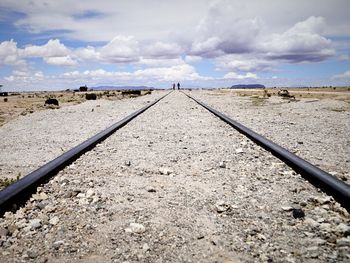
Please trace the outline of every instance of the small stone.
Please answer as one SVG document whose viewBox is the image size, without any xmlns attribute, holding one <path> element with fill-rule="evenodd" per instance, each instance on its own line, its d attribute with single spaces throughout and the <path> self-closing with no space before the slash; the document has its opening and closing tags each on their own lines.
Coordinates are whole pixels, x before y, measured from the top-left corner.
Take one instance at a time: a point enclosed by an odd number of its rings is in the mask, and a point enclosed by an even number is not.
<svg viewBox="0 0 350 263">
<path fill-rule="evenodd" d="M 45 206 L 44 210 L 50 213 L 54 212 L 56 209 L 56 207 L 51 205 L 46 205 L 48 206 Z"/>
<path fill-rule="evenodd" d="M 323 239 L 319 238 L 315 238 L 311 240 L 311 242 L 312 244 L 321 245 L 325 244 L 327 242 Z"/>
<path fill-rule="evenodd" d="M 85 194 L 83 193 L 79 193 L 79 195 L 78 193 L 76 197 L 79 198 L 85 198 Z"/>
<path fill-rule="evenodd" d="M 129 228 L 126 228 L 125 231 L 131 233 L 135 233 L 140 234 L 145 232 L 146 231 L 145 227 L 141 224 L 135 223 L 130 223 Z"/>
<path fill-rule="evenodd" d="M 10 224 L 7 228 L 10 234 L 12 234 L 16 231 L 18 231 L 18 226 L 17 228 L 16 224 L 12 223 L 14 224 Z"/>
<path fill-rule="evenodd" d="M 39 201 L 48 199 L 48 195 L 45 193 L 40 193 L 38 194 L 33 194 L 33 199 Z"/>
<path fill-rule="evenodd" d="M 49 223 L 52 225 L 57 225 L 59 221 L 59 220 L 58 216 L 55 216 L 49 220 Z"/>
<path fill-rule="evenodd" d="M 95 194 L 94 190 L 90 188 L 90 189 L 87 190 L 86 195 L 87 198 L 91 197 Z"/>
<path fill-rule="evenodd" d="M 170 169 L 164 168 L 160 168 L 159 171 L 160 174 L 165 175 L 171 175 L 169 174 L 173 173 Z"/>
<path fill-rule="evenodd" d="M 238 153 L 243 153 L 244 152 L 242 148 L 238 148 L 234 151 L 236 151 L 236 153 L 240 154 Z"/>
<path fill-rule="evenodd" d="M 41 227 L 41 220 L 39 219 L 33 219 L 29 221 L 29 225 L 31 229 L 36 229 Z"/>
<path fill-rule="evenodd" d="M 86 198 L 82 198 L 80 199 L 79 200 L 79 205 L 88 205 L 90 203 L 88 199 Z"/>
<path fill-rule="evenodd" d="M 226 168 L 226 166 L 225 161 L 224 163 L 223 161 L 219 163 L 219 167 L 222 168 Z"/>
<path fill-rule="evenodd" d="M 31 250 L 27 251 L 27 254 L 29 258 L 33 259 L 37 258 L 39 254 L 38 253 L 38 252 L 34 250 Z"/>
<path fill-rule="evenodd" d="M 338 246 L 350 246 L 350 237 L 345 237 L 347 238 L 343 238 L 337 239 L 337 240 L 336 242 Z"/>
<path fill-rule="evenodd" d="M 350 226 L 343 223 L 340 223 L 340 224 L 336 226 L 336 229 L 335 227 L 336 232 L 340 233 L 344 235 L 350 235 Z"/>
<path fill-rule="evenodd" d="M 231 206 L 229 206 L 231 205 L 222 200 L 218 201 L 215 205 L 216 210 L 218 213 L 222 213 L 230 209 Z"/>
<path fill-rule="evenodd" d="M 327 232 L 331 232 L 331 224 L 329 223 L 322 223 L 321 225 L 320 223 L 319 229 L 322 231 Z"/>
<path fill-rule="evenodd" d="M 307 253 L 308 256 L 312 258 L 317 258 L 319 255 L 319 248 L 316 246 L 312 246 L 314 247 L 310 247 L 306 249 Z"/>
<path fill-rule="evenodd" d="M 59 241 L 54 242 L 52 246 L 53 246 L 54 249 L 59 249 L 60 246 L 64 244 L 64 241 L 63 240 L 59 240 Z"/>
<path fill-rule="evenodd" d="M 125 161 L 125 165 L 127 166 L 131 166 L 131 162 L 128 160 L 129 161 Z"/>
<path fill-rule="evenodd" d="M 311 218 L 305 218 L 304 223 L 314 228 L 318 227 L 319 225 L 319 223 Z"/>
<path fill-rule="evenodd" d="M 293 207 L 291 206 L 283 206 L 280 208 L 284 211 L 292 211 L 293 209 Z"/>
<path fill-rule="evenodd" d="M 42 201 L 38 203 L 37 204 L 36 206 L 41 210 L 45 208 L 47 204 L 47 203 L 48 202 Z"/>
<path fill-rule="evenodd" d="M 9 232 L 8 229 L 4 228 L 5 227 L 0 227 L 0 237 L 4 237 L 8 235 Z"/>
<path fill-rule="evenodd" d="M 142 248 L 144 252 L 145 250 L 145 252 L 150 250 L 150 248 L 148 244 L 146 242 L 145 244 L 143 244 Z"/>
<path fill-rule="evenodd" d="M 305 216 L 305 214 L 303 210 L 301 209 L 293 209 L 293 213 L 292 213 L 294 218 L 298 219 L 299 218 L 304 218 Z"/>
<path fill-rule="evenodd" d="M 152 188 L 148 188 L 147 191 L 148 192 L 152 193 L 156 192 L 156 189 Z"/>
</svg>

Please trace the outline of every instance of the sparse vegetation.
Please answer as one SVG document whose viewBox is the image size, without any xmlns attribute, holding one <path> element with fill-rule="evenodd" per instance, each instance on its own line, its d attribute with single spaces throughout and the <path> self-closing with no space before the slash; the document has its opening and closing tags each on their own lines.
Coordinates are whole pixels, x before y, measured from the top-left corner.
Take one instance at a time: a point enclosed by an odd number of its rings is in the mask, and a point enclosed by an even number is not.
<svg viewBox="0 0 350 263">
<path fill-rule="evenodd" d="M 268 98 L 266 97 L 256 96 L 254 95 L 250 97 L 250 101 L 251 100 L 253 106 L 263 106 L 265 105 Z"/>
<path fill-rule="evenodd" d="M 85 96 L 86 100 L 96 100 L 97 99 L 97 95 L 94 93 L 89 93 L 85 94 Z"/>
<path fill-rule="evenodd" d="M 16 178 L 0 178 L 0 189 L 3 189 L 14 183 L 20 179 L 21 174 L 18 174 Z"/>
</svg>

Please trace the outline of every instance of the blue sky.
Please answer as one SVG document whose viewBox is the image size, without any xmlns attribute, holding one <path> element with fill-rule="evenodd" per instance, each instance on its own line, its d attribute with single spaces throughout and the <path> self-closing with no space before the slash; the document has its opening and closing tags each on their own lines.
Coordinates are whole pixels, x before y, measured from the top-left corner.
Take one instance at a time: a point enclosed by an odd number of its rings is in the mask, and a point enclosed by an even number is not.
<svg viewBox="0 0 350 263">
<path fill-rule="evenodd" d="M 249 0 L 245 1 L 231 0 L 186 0 L 170 1 L 152 0 L 144 1 L 140 0 L 126 1 L 89 0 L 72 2 L 67 0 L 55 1 L 51 0 L 19 1 L 1 0 L 0 5 L 0 77 L 3 90 L 42 90 L 73 89 L 85 84 L 91 87 L 101 85 L 146 85 L 156 87 L 170 87 L 171 83 L 180 81 L 184 87 L 226 87 L 241 83 L 259 83 L 269 86 L 307 86 L 350 85 L 350 19 L 348 15 L 350 4 L 349 0 L 297 0 L 293 1 L 279 0 Z"/>
</svg>

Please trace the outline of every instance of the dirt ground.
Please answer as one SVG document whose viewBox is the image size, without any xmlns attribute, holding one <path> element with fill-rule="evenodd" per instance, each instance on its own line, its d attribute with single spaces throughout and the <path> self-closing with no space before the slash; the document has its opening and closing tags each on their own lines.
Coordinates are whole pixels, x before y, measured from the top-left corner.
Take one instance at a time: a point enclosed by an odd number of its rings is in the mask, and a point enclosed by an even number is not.
<svg viewBox="0 0 350 263">
<path fill-rule="evenodd" d="M 30 114 L 37 111 L 62 107 L 71 105 L 75 105 L 86 101 L 85 97 L 87 93 L 94 93 L 97 95 L 97 99 L 119 100 L 126 97 L 130 97 L 130 95 L 126 95 L 119 91 L 99 91 L 79 92 L 67 91 L 47 92 L 44 91 L 40 92 L 15 92 L 9 93 L 9 96 L 4 97 L 0 97 L 0 127 L 6 123 L 16 118 L 21 115 L 25 115 Z M 59 102 L 59 107 L 57 107 L 50 105 L 45 105 L 45 100 L 50 98 L 56 98 Z M 143 91 L 140 95 L 144 95 L 147 91 Z"/>
</svg>

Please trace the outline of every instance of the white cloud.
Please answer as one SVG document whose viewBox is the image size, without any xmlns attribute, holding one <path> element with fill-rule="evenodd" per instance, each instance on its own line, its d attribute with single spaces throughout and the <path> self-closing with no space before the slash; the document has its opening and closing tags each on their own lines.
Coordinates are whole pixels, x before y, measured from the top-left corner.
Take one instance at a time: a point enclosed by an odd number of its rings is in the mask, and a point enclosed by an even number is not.
<svg viewBox="0 0 350 263">
<path fill-rule="evenodd" d="M 265 51 L 267 56 L 271 59 L 278 59 L 293 63 L 298 62 L 315 62 L 324 60 L 334 55 L 335 51 L 330 40 L 318 34 L 323 28 L 325 23 L 323 18 L 319 17 L 314 17 L 312 16 L 305 20 L 296 24 L 292 28 L 281 34 L 273 34 L 270 40 L 266 40 L 261 46 L 262 51 Z"/>
<path fill-rule="evenodd" d="M 350 80 L 350 70 L 346 71 L 344 73 L 335 75 L 334 74 L 333 79 L 346 79 Z"/>
<path fill-rule="evenodd" d="M 31 82 L 40 81 L 44 80 L 45 77 L 42 71 L 30 71 L 14 70 L 11 75 L 4 78 L 7 81 L 11 83 L 11 82 L 28 83 L 30 84 Z"/>
<path fill-rule="evenodd" d="M 185 57 L 185 61 L 188 63 L 193 63 L 198 62 L 202 60 L 202 57 L 198 56 L 194 56 L 186 55 Z"/>
<path fill-rule="evenodd" d="M 113 38 L 108 44 L 104 46 L 99 50 L 100 56 L 99 56 L 101 60 L 106 62 L 113 63 L 122 63 L 133 62 L 138 61 L 139 50 L 138 43 L 132 36 L 124 36 L 118 35 Z"/>
<path fill-rule="evenodd" d="M 229 71 L 242 71 L 247 72 L 251 71 L 255 72 L 260 71 L 272 71 L 276 65 L 276 61 L 266 59 L 262 55 L 256 54 L 229 54 L 231 55 L 226 55 L 219 57 L 215 59 L 216 65 L 218 70 Z"/>
<path fill-rule="evenodd" d="M 241 75 L 234 72 L 231 72 L 227 73 L 224 77 L 224 79 L 236 80 L 253 79 L 258 79 L 258 76 L 256 74 L 249 72 L 248 71 L 245 75 Z"/>
<path fill-rule="evenodd" d="M 0 43 L 0 65 L 5 65 L 24 66 L 25 64 L 25 60 L 21 59 L 20 52 L 17 47 L 17 43 L 12 40 L 8 41 L 5 41 Z"/>
<path fill-rule="evenodd" d="M 70 54 L 70 51 L 65 45 L 61 43 L 59 39 L 50 39 L 45 45 L 39 46 L 33 46 L 35 45 L 25 47 L 23 51 L 23 55 L 26 57 L 41 57 L 45 58 L 52 57 L 64 57 Z"/>
<path fill-rule="evenodd" d="M 211 78 L 201 76 L 196 72 L 195 68 L 190 65 L 184 64 L 169 67 L 165 67 L 149 68 L 137 70 L 133 72 L 113 71 L 107 71 L 103 69 L 93 70 L 87 70 L 83 72 L 75 71 L 67 72 L 62 75 L 62 77 L 70 79 L 90 79 L 101 80 L 113 79 L 114 81 L 127 80 L 132 81 L 136 80 L 141 81 L 153 81 L 164 82 L 183 81 L 187 80 L 191 81 L 196 80 L 208 80 Z"/>
<path fill-rule="evenodd" d="M 338 58 L 339 61 L 349 61 L 350 59 L 348 54 L 341 54 L 343 55 L 339 55 Z"/>
<path fill-rule="evenodd" d="M 154 58 L 174 58 L 179 56 L 182 54 L 183 50 L 179 44 L 175 43 L 167 43 L 158 41 L 153 44 L 146 46 L 142 52 L 142 55 L 148 56 Z"/>
<path fill-rule="evenodd" d="M 140 57 L 140 60 L 136 63 L 140 65 L 145 65 L 149 67 L 168 67 L 177 65 L 181 65 L 186 64 L 184 60 L 180 57 L 176 58 L 164 58 L 160 57 L 154 58 L 148 58 Z"/>
<path fill-rule="evenodd" d="M 59 66 L 75 66 L 77 65 L 77 61 L 73 60 L 70 56 L 66 56 L 62 57 L 44 57 L 44 60 L 47 64 Z"/>
<path fill-rule="evenodd" d="M 226 54 L 243 53 L 251 51 L 255 47 L 255 42 L 263 26 L 260 18 L 256 17 L 250 18 L 243 18 L 235 16 L 237 12 L 231 2 L 227 0 L 223 1 L 217 1 L 212 4 L 209 9 L 206 16 L 202 19 L 197 28 L 197 33 L 190 52 L 191 55 L 198 55 L 208 57 L 214 57 Z"/>
</svg>

